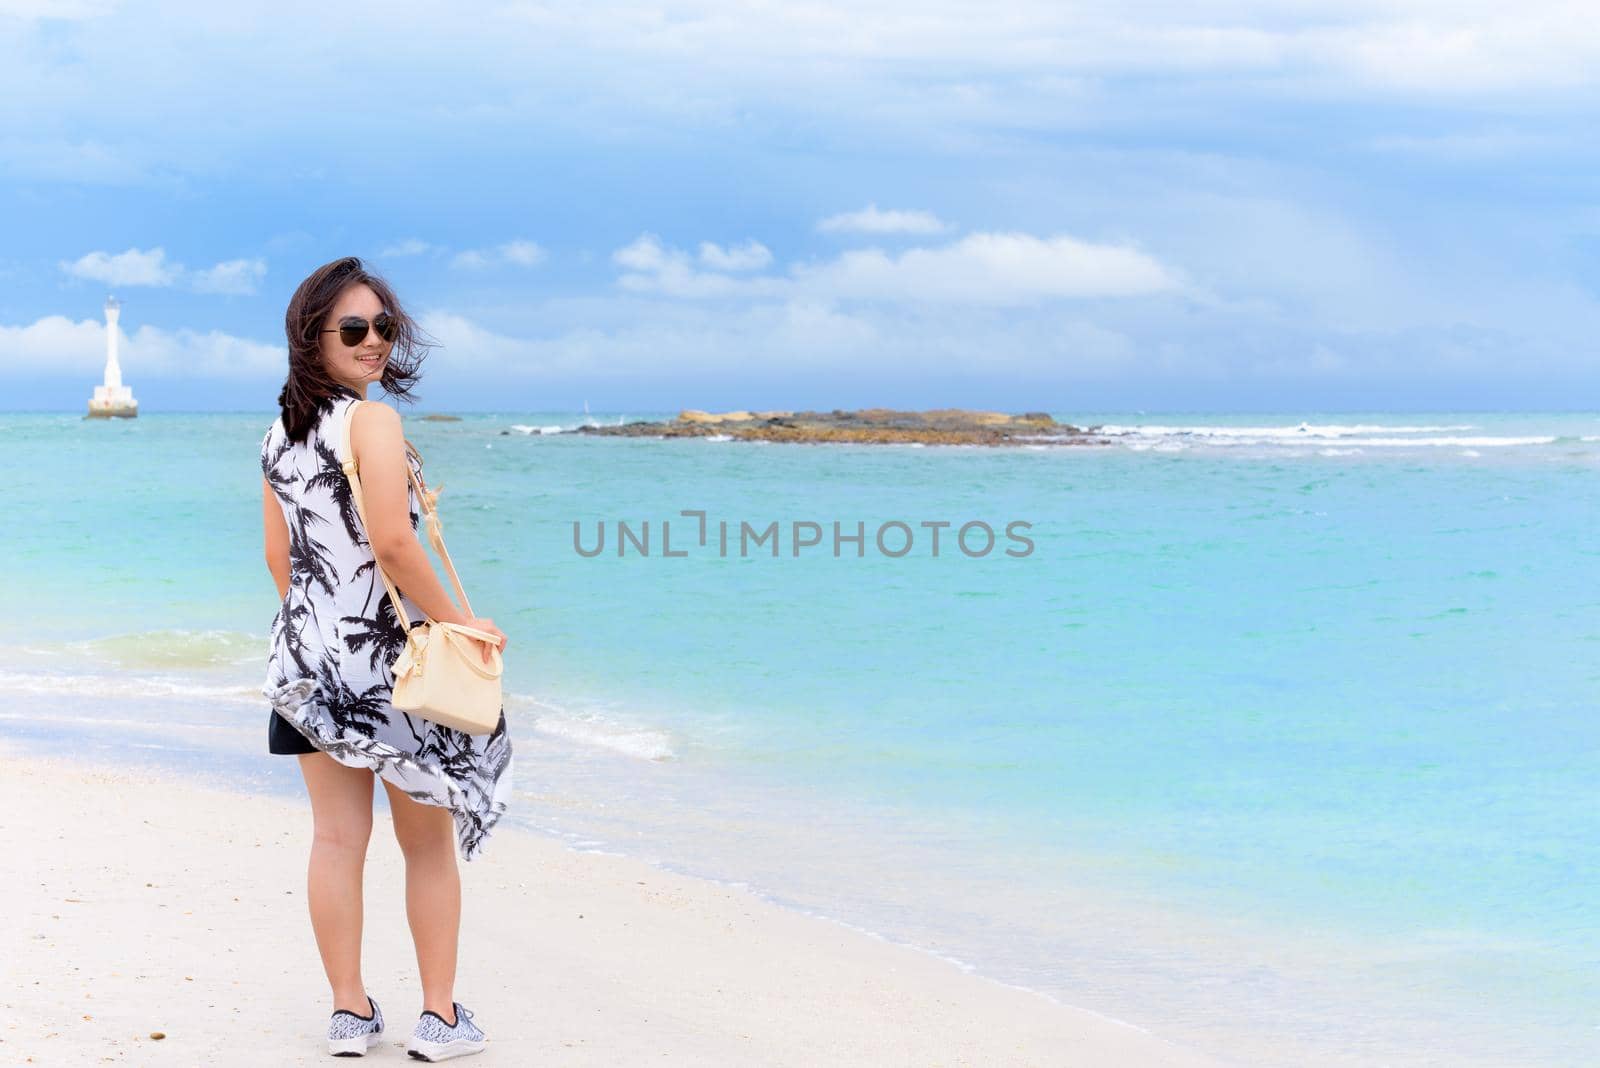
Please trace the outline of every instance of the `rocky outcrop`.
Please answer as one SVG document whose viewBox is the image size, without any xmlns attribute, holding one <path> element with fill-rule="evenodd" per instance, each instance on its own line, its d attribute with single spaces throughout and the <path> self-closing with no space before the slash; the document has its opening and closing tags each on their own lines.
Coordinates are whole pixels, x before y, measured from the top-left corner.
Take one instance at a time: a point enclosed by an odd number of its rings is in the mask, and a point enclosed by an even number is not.
<svg viewBox="0 0 1600 1068">
<path fill-rule="evenodd" d="M 1030 412 L 1022 415 L 948 408 L 920 411 L 874 408 L 861 410 L 732 412 L 714 413 L 691 409 L 682 410 L 676 419 L 664 422 L 637 422 L 608 426 L 583 426 L 567 432 L 606 436 L 699 437 L 722 435 L 736 439 L 802 443 L 841 443 L 864 444 L 893 443 L 1004 445 L 1032 444 L 1057 445 L 1108 444 L 1098 433 L 1099 426 L 1084 428 L 1056 422 L 1048 413 Z"/>
</svg>

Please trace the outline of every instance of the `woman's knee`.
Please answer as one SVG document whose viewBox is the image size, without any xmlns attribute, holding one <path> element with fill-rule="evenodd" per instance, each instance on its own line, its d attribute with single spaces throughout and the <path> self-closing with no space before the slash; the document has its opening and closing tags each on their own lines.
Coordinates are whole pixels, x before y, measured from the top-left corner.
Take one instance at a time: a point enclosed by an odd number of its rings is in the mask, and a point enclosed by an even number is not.
<svg viewBox="0 0 1600 1068">
<path fill-rule="evenodd" d="M 440 806 L 426 804 L 415 800 L 386 782 L 396 839 L 403 853 L 410 858 L 440 852 L 452 852 L 454 848 L 454 820 L 449 810 Z"/>
<path fill-rule="evenodd" d="M 447 819 L 443 824 L 435 823 L 423 826 L 403 826 L 398 822 L 395 827 L 395 836 L 403 855 L 409 859 L 453 856 L 455 845 L 452 825 Z"/>
<path fill-rule="evenodd" d="M 314 816 L 313 840 L 315 846 L 344 853 L 365 855 L 369 844 L 373 825 L 371 811 L 363 815 L 355 812 Z"/>
<path fill-rule="evenodd" d="M 370 839 L 373 821 L 372 800 L 373 773 L 369 769 L 348 767 L 335 761 L 325 753 L 303 755 L 301 761 L 312 803 L 315 844 L 323 848 L 364 854 Z"/>
</svg>

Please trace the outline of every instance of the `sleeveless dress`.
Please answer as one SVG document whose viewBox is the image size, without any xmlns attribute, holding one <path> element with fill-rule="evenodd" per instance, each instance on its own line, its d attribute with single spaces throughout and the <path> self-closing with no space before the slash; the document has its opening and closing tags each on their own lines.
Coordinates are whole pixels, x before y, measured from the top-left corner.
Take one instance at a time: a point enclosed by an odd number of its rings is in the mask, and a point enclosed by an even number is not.
<svg viewBox="0 0 1600 1068">
<path fill-rule="evenodd" d="M 346 766 L 368 768 L 418 801 L 450 809 L 462 858 L 470 862 L 480 854 L 486 837 L 505 812 L 512 792 L 512 750 L 503 709 L 493 733 L 475 736 L 410 715 L 392 706 L 392 664 L 404 645 L 405 634 L 379 574 L 338 455 L 339 436 L 357 397 L 351 392 L 332 399 L 301 444 L 288 440 L 280 415 L 261 442 L 261 469 L 282 507 L 289 533 L 291 574 L 288 592 L 271 623 L 267 677 L 261 691 L 270 703 L 268 748 L 273 752 L 323 751 Z M 414 488 L 407 486 L 412 530 L 418 527 L 421 506 Z M 426 616 L 402 590 L 402 604 L 414 625 Z M 408 451 L 408 463 L 421 475 L 420 461 Z"/>
</svg>

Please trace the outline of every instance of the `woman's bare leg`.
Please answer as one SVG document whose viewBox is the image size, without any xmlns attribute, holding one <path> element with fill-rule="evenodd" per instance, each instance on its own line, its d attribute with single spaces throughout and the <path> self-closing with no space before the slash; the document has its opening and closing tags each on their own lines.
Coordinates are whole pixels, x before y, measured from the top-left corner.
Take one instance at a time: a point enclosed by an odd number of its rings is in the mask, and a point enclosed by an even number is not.
<svg viewBox="0 0 1600 1068">
<path fill-rule="evenodd" d="M 460 915 L 460 887 L 453 817 L 447 808 L 418 802 L 383 779 L 393 817 L 395 833 L 405 859 L 407 916 L 415 945 L 423 994 L 423 1010 L 432 1010 L 451 1023 L 456 1023 L 453 1008 Z"/>
<path fill-rule="evenodd" d="M 374 773 L 370 769 L 349 767 L 320 751 L 299 756 L 313 810 L 314 832 L 307 877 L 308 904 L 316 940 L 333 994 L 333 1012 L 344 1008 L 364 1017 L 371 1012 L 361 973 L 361 949 L 363 910 L 363 871 L 371 832 Z"/>
</svg>

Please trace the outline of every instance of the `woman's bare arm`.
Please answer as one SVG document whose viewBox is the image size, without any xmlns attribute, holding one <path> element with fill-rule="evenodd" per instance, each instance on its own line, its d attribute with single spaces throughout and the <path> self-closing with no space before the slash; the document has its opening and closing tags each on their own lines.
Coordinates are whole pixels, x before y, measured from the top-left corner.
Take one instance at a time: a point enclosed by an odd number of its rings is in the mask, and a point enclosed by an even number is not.
<svg viewBox="0 0 1600 1068">
<path fill-rule="evenodd" d="M 451 599 L 436 573 L 416 532 L 410 526 L 406 449 L 401 419 L 396 410 L 379 402 L 358 404 L 352 416 L 351 449 L 357 462 L 369 539 L 374 555 L 393 583 L 431 619 L 466 625 L 471 620 Z"/>
<path fill-rule="evenodd" d="M 287 595 L 290 579 L 289 534 L 282 509 L 270 484 L 264 476 L 263 480 L 264 508 L 264 550 L 267 565 L 278 588 L 281 602 Z"/>
</svg>

